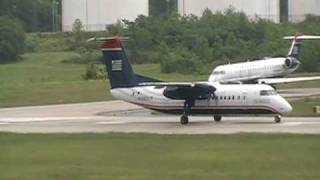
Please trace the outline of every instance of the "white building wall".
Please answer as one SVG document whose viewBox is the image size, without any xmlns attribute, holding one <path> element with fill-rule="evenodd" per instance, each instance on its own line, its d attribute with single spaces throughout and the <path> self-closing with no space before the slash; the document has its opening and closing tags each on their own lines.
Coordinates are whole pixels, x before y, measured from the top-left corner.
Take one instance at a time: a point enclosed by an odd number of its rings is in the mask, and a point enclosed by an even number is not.
<svg viewBox="0 0 320 180">
<path fill-rule="evenodd" d="M 305 15 L 310 14 L 320 16 L 320 0 L 289 0 L 288 3 L 288 11 L 289 21 L 292 22 L 299 22 L 304 20 L 305 19 Z"/>
<path fill-rule="evenodd" d="M 62 0 L 62 31 L 71 31 L 73 23 L 76 19 L 80 19 L 83 24 L 86 31 L 94 31 L 105 30 L 106 26 L 117 22 L 117 20 L 126 19 L 132 21 L 140 14 L 148 16 L 149 14 L 149 9 L 148 0 Z"/>
<path fill-rule="evenodd" d="M 222 12 L 231 7 L 238 11 L 244 12 L 248 16 L 253 19 L 257 16 L 263 18 L 271 20 L 275 22 L 280 22 L 280 5 L 279 0 L 178 0 L 178 13 L 182 15 L 186 15 L 193 14 L 197 16 L 201 16 L 205 8 L 207 8 L 214 12 L 218 11 Z"/>
</svg>

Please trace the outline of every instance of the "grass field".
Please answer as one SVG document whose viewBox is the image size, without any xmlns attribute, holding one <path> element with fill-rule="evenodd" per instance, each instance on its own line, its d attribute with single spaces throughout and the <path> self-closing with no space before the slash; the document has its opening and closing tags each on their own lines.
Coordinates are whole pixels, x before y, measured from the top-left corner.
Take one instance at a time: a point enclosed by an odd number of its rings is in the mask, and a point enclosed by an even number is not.
<svg viewBox="0 0 320 180">
<path fill-rule="evenodd" d="M 77 54 L 73 52 L 46 52 L 44 53 L 31 53 L 25 54 L 20 62 L 9 64 L 4 64 L 0 65 L 0 107 L 24 106 L 29 105 L 44 105 L 49 104 L 72 103 L 82 102 L 103 101 L 112 99 L 112 98 L 109 92 L 109 82 L 104 80 L 92 81 L 83 80 L 82 76 L 85 72 L 86 65 L 81 64 L 61 63 L 61 61 L 75 57 Z M 134 69 L 137 73 L 164 80 L 171 81 L 189 81 L 206 80 L 208 75 L 195 76 L 197 75 L 167 74 L 161 73 L 159 64 L 146 64 L 142 65 L 134 65 Z M 279 86 L 281 88 L 312 87 L 320 87 L 320 81 L 315 81 L 311 82 L 306 82 Z"/>
<path fill-rule="evenodd" d="M 135 179 L 139 180 L 150 179 L 217 179 L 221 180 L 228 179 L 246 180 L 251 179 L 278 179 L 282 180 L 320 179 L 319 163 L 320 159 L 320 149 L 319 136 L 311 135 L 289 135 L 283 134 L 279 135 L 249 134 L 221 135 L 156 135 L 134 134 L 42 134 L 14 134 L 0 133 L 0 179 L 11 180 L 25 179 L 24 180 L 44 179 L 48 180 L 79 179 L 87 180 L 92 179 Z"/>
<path fill-rule="evenodd" d="M 293 111 L 286 116 L 309 116 L 320 117 L 320 113 L 315 113 L 313 110 L 314 107 L 316 106 L 320 106 L 320 98 L 304 98 L 300 100 L 290 101 L 291 106 L 292 104 L 293 110 Z"/>
<path fill-rule="evenodd" d="M 22 61 L 16 63 L 0 65 L 0 107 L 6 107 L 32 105 L 38 105 L 64 103 L 88 102 L 93 101 L 103 101 L 112 99 L 108 89 L 110 89 L 109 82 L 104 80 L 92 81 L 83 80 L 82 75 L 85 73 L 86 65 L 80 64 L 61 63 L 61 61 L 74 57 L 76 54 L 72 52 L 47 52 L 45 53 L 35 53 L 25 54 Z M 160 66 L 156 64 L 149 64 L 147 65 L 135 65 L 134 68 L 137 73 L 145 74 L 156 78 L 170 80 L 197 80 L 203 77 L 199 76 L 174 74 L 164 74 L 160 73 Z"/>
<path fill-rule="evenodd" d="M 74 53 L 66 52 L 59 52 L 57 53 L 44 53 L 26 54 L 21 62 L 10 64 L 0 65 L 0 107 L 14 106 L 33 105 L 47 104 L 66 103 L 86 101 L 99 101 L 111 99 L 111 95 L 107 93 L 108 85 L 105 81 L 86 81 L 81 78 L 85 71 L 85 65 L 71 64 L 66 64 L 60 63 L 61 60 L 74 56 Z"/>
</svg>

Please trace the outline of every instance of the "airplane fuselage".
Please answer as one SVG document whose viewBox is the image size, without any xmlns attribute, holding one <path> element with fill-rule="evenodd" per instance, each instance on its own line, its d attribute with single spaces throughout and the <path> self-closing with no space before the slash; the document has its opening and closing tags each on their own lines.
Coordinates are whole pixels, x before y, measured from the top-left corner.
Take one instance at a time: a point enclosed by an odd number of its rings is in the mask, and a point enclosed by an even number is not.
<svg viewBox="0 0 320 180">
<path fill-rule="evenodd" d="M 294 58 L 286 57 L 280 57 L 278 58 L 273 58 L 262 60 L 258 60 L 250 62 L 237 63 L 233 64 L 222 65 L 215 68 L 209 78 L 209 82 L 218 82 L 216 81 L 223 82 L 225 81 L 230 82 L 249 82 L 256 83 L 258 79 L 266 78 L 279 77 L 284 77 L 296 70 L 299 66 L 300 62 Z"/>
<path fill-rule="evenodd" d="M 267 85 L 223 85 L 215 83 L 214 85 L 217 89 L 214 96 L 209 99 L 201 100 L 196 100 L 194 105 L 191 110 L 190 114 L 248 114 L 252 113 L 257 114 L 281 114 L 286 112 L 290 112 L 292 108 L 288 102 L 279 95 L 276 92 L 273 88 Z M 167 113 L 181 114 L 184 109 L 184 104 L 185 100 L 175 100 L 167 98 L 163 94 L 166 87 L 146 86 L 127 88 L 116 88 L 111 90 L 112 95 L 116 98 L 150 109 Z"/>
</svg>

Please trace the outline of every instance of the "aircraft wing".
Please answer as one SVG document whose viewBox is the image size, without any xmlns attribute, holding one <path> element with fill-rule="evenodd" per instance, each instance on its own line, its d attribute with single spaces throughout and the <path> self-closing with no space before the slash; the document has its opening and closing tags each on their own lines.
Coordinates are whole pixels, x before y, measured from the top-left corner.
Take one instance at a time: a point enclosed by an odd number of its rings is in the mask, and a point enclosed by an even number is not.
<svg viewBox="0 0 320 180">
<path fill-rule="evenodd" d="M 304 77 L 288 78 L 271 78 L 259 79 L 258 82 L 260 84 L 275 84 L 288 83 L 304 81 L 319 80 L 320 80 L 320 76 L 314 76 L 312 77 Z"/>
<path fill-rule="evenodd" d="M 217 91 L 215 87 L 204 82 L 198 82 L 194 83 L 190 82 L 149 82 L 145 83 L 141 83 L 138 85 L 145 86 L 164 86 L 165 88 L 162 94 L 168 98 L 178 100 L 201 100 L 208 99 L 214 96 L 214 92 Z"/>
</svg>

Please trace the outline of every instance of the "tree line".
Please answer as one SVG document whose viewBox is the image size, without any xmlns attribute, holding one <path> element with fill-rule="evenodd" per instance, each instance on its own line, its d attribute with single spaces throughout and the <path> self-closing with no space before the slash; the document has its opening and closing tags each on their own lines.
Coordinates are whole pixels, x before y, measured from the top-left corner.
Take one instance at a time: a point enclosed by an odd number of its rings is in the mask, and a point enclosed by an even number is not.
<svg viewBox="0 0 320 180">
<path fill-rule="evenodd" d="M 127 54 L 133 63 L 160 63 L 162 72 L 196 73 L 199 74 L 208 74 L 217 65 L 233 62 L 260 59 L 264 57 L 277 56 L 285 56 L 289 49 L 290 42 L 281 39 L 287 35 L 293 35 L 297 32 L 303 32 L 306 34 L 318 34 L 320 31 L 320 17 L 308 15 L 304 22 L 294 24 L 289 22 L 277 23 L 262 19 L 250 19 L 243 13 L 229 9 L 223 12 L 213 13 L 208 9 L 203 12 L 202 18 L 191 15 L 187 16 L 182 16 L 173 11 L 162 14 L 147 16 L 140 16 L 133 22 L 125 20 L 108 27 L 107 32 L 99 32 L 95 34 L 118 35 L 130 37 L 130 40 L 124 44 L 127 50 Z M 19 59 L 19 55 L 22 54 L 25 47 L 25 38 L 24 29 L 26 29 L 25 24 L 15 16 L 9 13 L 0 17 L 0 62 Z M 65 35 L 65 40 L 70 50 L 80 50 L 81 54 L 81 63 L 94 59 L 101 61 L 101 57 L 91 53 L 96 46 L 89 46 L 85 40 L 94 34 L 83 32 L 81 22 L 76 22 L 74 26 L 78 26 L 73 33 Z M 301 59 L 302 63 L 300 71 L 307 72 L 320 72 L 320 46 L 319 42 L 305 42 Z M 23 1 L 33 1 L 40 4 L 49 0 L 12 0 L 12 2 Z M 3 3 L 10 0 L 2 0 L 0 8 L 3 8 Z M 72 60 L 74 63 L 78 60 Z"/>
<path fill-rule="evenodd" d="M 273 56 L 285 56 L 288 52 L 291 42 L 282 39 L 283 36 L 292 35 L 298 32 L 303 32 L 306 34 L 319 34 L 320 30 L 320 18 L 315 16 L 308 15 L 306 20 L 300 23 L 295 24 L 289 23 L 276 23 L 262 19 L 250 19 L 243 13 L 229 9 L 224 12 L 213 13 L 208 9 L 203 12 L 203 17 L 189 16 L 181 16 L 176 13 L 160 16 L 140 16 L 133 22 L 125 21 L 123 28 L 116 32 L 131 39 L 127 44 L 128 54 L 134 63 L 160 63 L 162 72 L 196 73 L 201 74 L 208 74 L 214 66 L 231 62 L 235 62 L 258 59 Z M 320 42 L 305 42 L 301 58 L 302 63 L 300 71 L 309 72 L 320 71 Z"/>
</svg>

